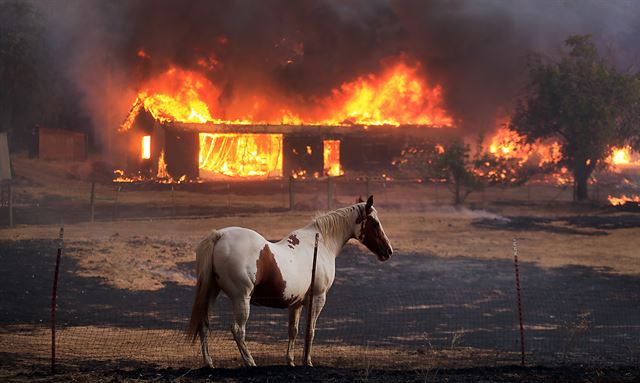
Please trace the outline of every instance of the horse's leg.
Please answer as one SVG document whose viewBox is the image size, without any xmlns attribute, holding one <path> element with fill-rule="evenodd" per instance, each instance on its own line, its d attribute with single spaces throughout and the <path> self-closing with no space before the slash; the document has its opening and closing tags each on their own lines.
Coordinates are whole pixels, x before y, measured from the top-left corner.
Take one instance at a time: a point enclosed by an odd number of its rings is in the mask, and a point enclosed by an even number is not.
<svg viewBox="0 0 640 383">
<path fill-rule="evenodd" d="M 214 368 L 214 366 L 208 350 L 209 323 L 209 314 L 207 314 L 199 330 L 199 334 L 201 341 L 201 346 L 202 354 L 206 364 L 211 368 Z M 211 297 L 210 306 L 213 306 L 218 295 L 220 291 L 219 286 L 211 286 Z"/>
<path fill-rule="evenodd" d="M 239 350 L 244 361 L 247 366 L 256 366 L 256 365 L 245 343 L 246 323 L 248 319 L 250 311 L 250 297 L 233 298 L 234 323 L 232 325 L 231 330 Z"/>
<path fill-rule="evenodd" d="M 294 361 L 294 346 L 295 342 L 298 332 L 299 321 L 302 310 L 302 305 L 297 305 L 289 308 L 289 312 L 288 329 L 289 339 L 287 353 L 286 357 L 288 366 L 295 366 Z"/>
<path fill-rule="evenodd" d="M 305 365 L 309 366 L 313 366 L 311 359 L 311 353 L 313 341 L 315 333 L 316 323 L 318 317 L 323 308 L 326 301 L 326 294 L 321 294 L 313 297 L 313 303 L 312 312 L 307 314 L 311 316 L 311 320 L 309 344 L 309 349 L 308 354 L 305 361 Z"/>
</svg>

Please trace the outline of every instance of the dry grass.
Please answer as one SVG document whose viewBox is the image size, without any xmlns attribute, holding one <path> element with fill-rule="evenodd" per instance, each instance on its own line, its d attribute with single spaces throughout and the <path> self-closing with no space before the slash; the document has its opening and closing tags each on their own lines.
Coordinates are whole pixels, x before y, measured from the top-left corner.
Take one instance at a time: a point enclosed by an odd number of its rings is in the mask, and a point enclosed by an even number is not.
<svg viewBox="0 0 640 383">
<path fill-rule="evenodd" d="M 198 343 L 192 343 L 186 340 L 184 332 L 176 330 L 131 329 L 90 326 L 77 326 L 60 329 L 57 334 L 57 358 L 60 363 L 66 364 L 85 363 L 93 361 L 127 360 L 131 362 L 149 363 L 161 366 L 180 366 L 186 368 L 199 368 L 203 363 Z M 363 346 L 343 343 L 317 343 L 313 351 L 314 361 L 319 365 L 336 367 L 418 369 L 434 366 L 441 368 L 455 368 L 506 363 L 505 354 L 497 361 L 495 351 L 463 347 L 453 347 L 449 349 L 426 349 L 412 350 L 381 345 L 370 345 L 363 355 Z M 20 329 L 12 328 L 10 333 L 0 333 L 0 344 L 13 344 L 11 352 L 19 355 L 25 360 L 30 358 L 42 360 L 50 357 L 50 331 L 44 327 L 28 328 L 24 326 Z M 212 331 L 210 338 L 210 350 L 216 367 L 234 368 L 244 365 L 229 331 Z M 252 334 L 247 343 L 258 365 L 285 365 L 286 339 L 276 342 L 266 339 L 260 339 L 260 334 Z M 302 363 L 302 340 L 298 340 L 295 356 L 297 365 Z M 128 343 L 136 347 L 125 347 Z"/>
<path fill-rule="evenodd" d="M 81 268 L 81 275 L 99 277 L 115 287 L 139 290 L 153 290 L 162 288 L 166 280 L 181 284 L 192 284 L 191 278 L 176 270 L 176 264 L 194 260 L 193 250 L 200 239 L 211 229 L 234 225 L 253 228 L 272 240 L 283 237 L 289 232 L 310 222 L 312 212 L 294 212 L 222 217 L 218 218 L 84 223 L 65 226 L 66 256 L 76 258 Z M 529 231 L 518 232 L 478 228 L 472 225 L 472 218 L 456 217 L 455 213 L 431 213 L 390 211 L 380 208 L 380 216 L 386 231 L 398 253 L 408 252 L 434 254 L 443 257 L 469 257 L 487 259 L 512 259 L 512 239 L 517 236 L 519 257 L 522 262 L 532 262 L 542 267 L 550 268 L 571 265 L 584 265 L 622 274 L 635 275 L 640 274 L 640 228 L 610 230 L 608 235 L 595 236 Z M 55 239 L 58 233 L 58 225 L 12 227 L 0 231 L 0 240 Z"/>
<path fill-rule="evenodd" d="M 437 192 L 429 186 L 408 183 L 384 184 L 377 182 L 373 187 L 380 216 L 386 231 L 398 253 L 418 253 L 449 257 L 468 257 L 486 259 L 512 259 L 512 238 L 518 237 L 519 260 L 548 268 L 577 265 L 601 268 L 614 273 L 640 275 L 640 228 L 607 230 L 607 235 L 586 235 L 589 230 L 571 227 L 565 222 L 553 222 L 550 226 L 560 229 L 570 228 L 575 232 L 568 234 L 561 231 L 511 231 L 473 226 L 473 219 L 497 216 L 482 210 L 458 210 L 437 204 L 450 198 L 444 187 Z M 167 281 L 183 284 L 193 283 L 189 276 L 177 270 L 176 263 L 193 261 L 193 248 L 210 229 L 234 225 L 253 228 L 269 239 L 279 239 L 294 229 L 306 225 L 314 215 L 313 211 L 298 212 L 260 213 L 189 219 L 161 219 L 106 221 L 65 225 L 66 257 L 73 257 L 79 262 L 81 275 L 97 277 L 116 287 L 137 290 L 154 290 L 162 288 Z M 69 164 L 16 158 L 14 162 L 15 172 L 23 178 L 16 192 L 26 200 L 36 201 L 44 195 L 56 195 L 73 200 L 88 201 L 89 186 L 86 181 L 89 167 L 86 163 Z M 557 203 L 553 205 L 529 204 L 488 205 L 492 212 L 505 215 L 543 217 L 553 218 L 562 215 L 599 215 L 602 211 L 576 211 L 572 205 Z M 22 226 L 0 230 L 0 240 L 57 239 L 59 225 Z M 175 191 L 176 206 L 203 205 L 227 205 L 229 196 L 225 194 L 207 194 L 184 191 Z M 281 196 L 257 194 L 247 196 L 231 195 L 232 206 L 259 205 L 272 208 L 284 205 Z M 119 202 L 163 204 L 170 196 L 164 191 L 134 191 L 121 194 Z M 477 201 L 498 200 L 502 197 L 514 198 L 518 190 L 495 190 L 471 196 Z M 351 204 L 355 199 L 344 190 L 344 185 L 337 184 L 337 206 Z M 296 194 L 299 201 L 321 201 L 325 189 Z M 98 201 L 106 201 L 113 196 L 113 185 L 98 185 Z M 535 186 L 533 195 L 549 198 L 558 189 Z M 527 199 L 530 191 L 521 189 Z"/>
</svg>

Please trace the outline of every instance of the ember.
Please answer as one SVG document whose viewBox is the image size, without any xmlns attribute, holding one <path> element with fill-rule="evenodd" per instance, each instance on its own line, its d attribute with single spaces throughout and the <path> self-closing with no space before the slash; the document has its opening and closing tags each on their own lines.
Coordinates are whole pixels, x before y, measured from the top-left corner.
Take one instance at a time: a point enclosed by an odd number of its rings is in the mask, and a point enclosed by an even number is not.
<svg viewBox="0 0 640 383">
<path fill-rule="evenodd" d="M 611 205 L 616 206 L 622 206 L 628 203 L 633 203 L 640 204 L 640 195 L 629 195 L 631 196 L 622 195 L 619 197 L 615 197 L 609 194 L 608 199 Z"/>
</svg>

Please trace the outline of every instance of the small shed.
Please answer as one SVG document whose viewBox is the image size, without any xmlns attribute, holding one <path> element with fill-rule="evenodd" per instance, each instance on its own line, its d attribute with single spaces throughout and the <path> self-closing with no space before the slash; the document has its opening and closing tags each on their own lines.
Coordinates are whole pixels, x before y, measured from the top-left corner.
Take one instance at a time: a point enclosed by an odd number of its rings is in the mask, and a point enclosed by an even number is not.
<svg viewBox="0 0 640 383">
<path fill-rule="evenodd" d="M 38 158 L 46 160 L 72 160 L 74 161 L 87 159 L 87 135 L 84 133 L 65 130 L 40 127 L 38 133 Z"/>
</svg>

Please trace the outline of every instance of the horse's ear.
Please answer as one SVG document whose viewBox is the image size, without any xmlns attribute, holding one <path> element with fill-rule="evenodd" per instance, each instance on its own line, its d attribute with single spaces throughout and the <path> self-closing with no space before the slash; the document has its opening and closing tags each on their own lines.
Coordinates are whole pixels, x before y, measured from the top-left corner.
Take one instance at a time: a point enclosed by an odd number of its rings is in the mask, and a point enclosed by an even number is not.
<svg viewBox="0 0 640 383">
<path fill-rule="evenodd" d="M 366 214 L 370 214 L 373 204 L 373 195 L 370 195 L 366 203 L 365 210 Z"/>
<path fill-rule="evenodd" d="M 363 203 L 364 201 L 360 195 L 356 200 L 356 203 Z"/>
</svg>

